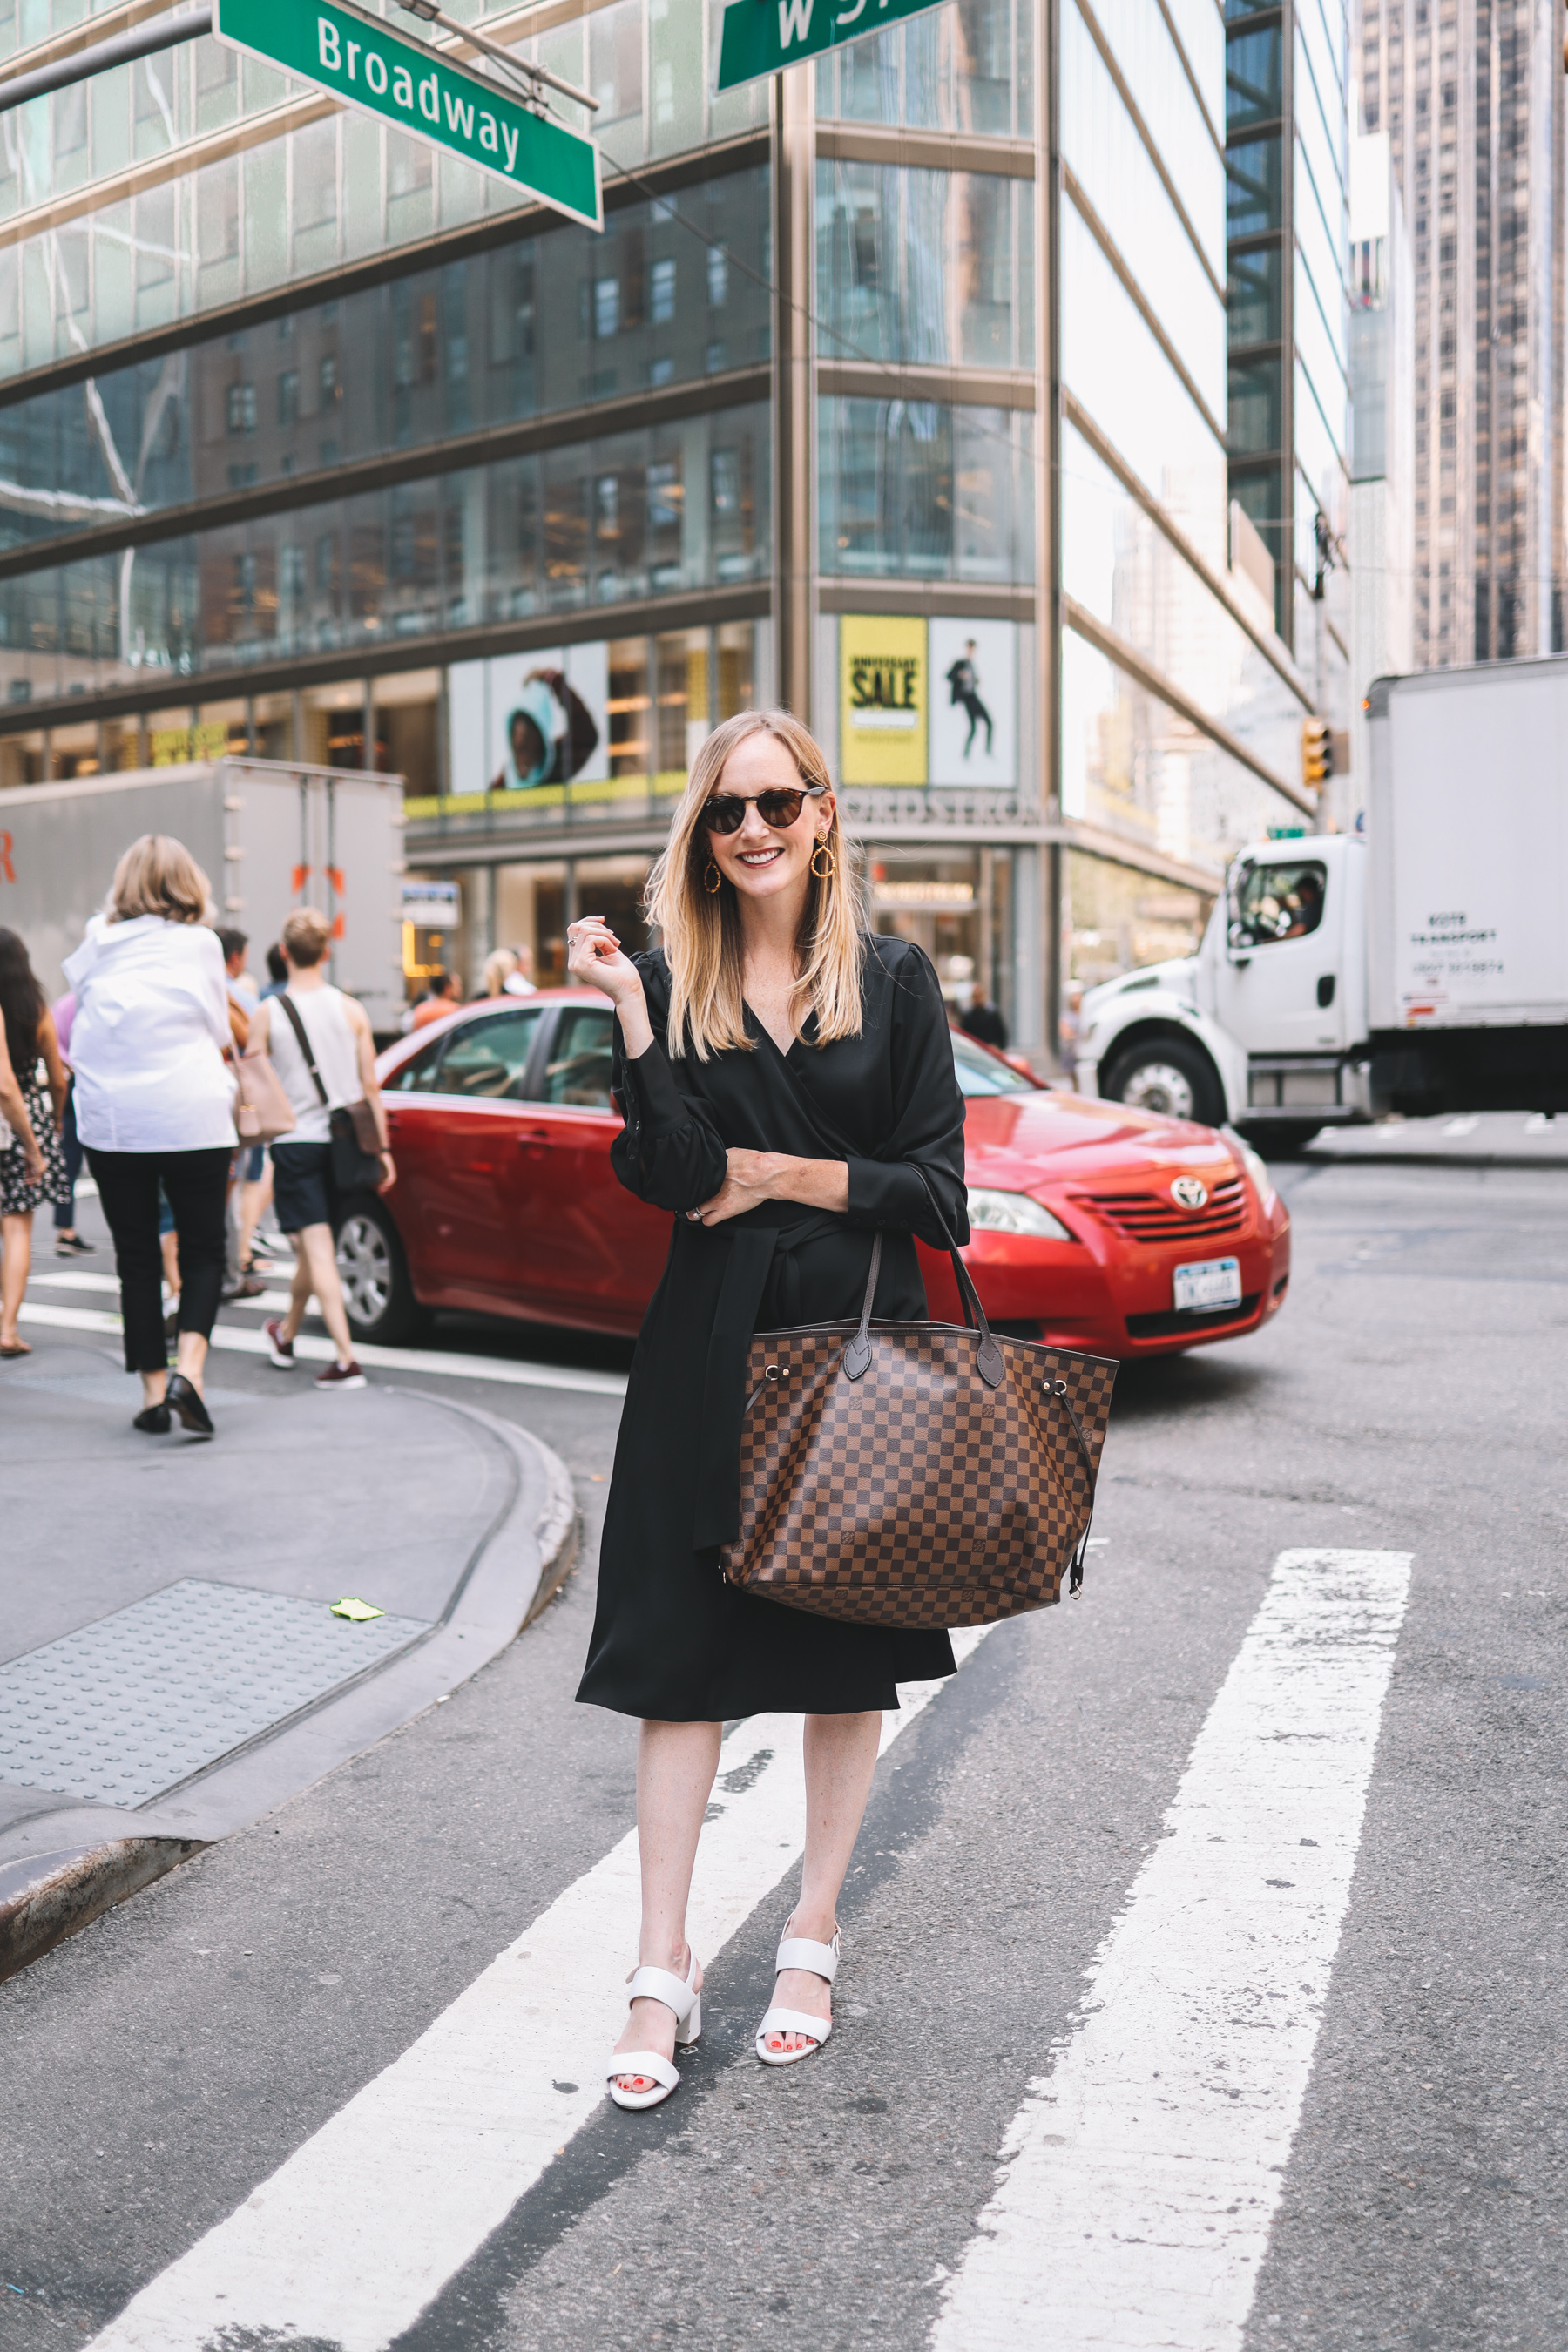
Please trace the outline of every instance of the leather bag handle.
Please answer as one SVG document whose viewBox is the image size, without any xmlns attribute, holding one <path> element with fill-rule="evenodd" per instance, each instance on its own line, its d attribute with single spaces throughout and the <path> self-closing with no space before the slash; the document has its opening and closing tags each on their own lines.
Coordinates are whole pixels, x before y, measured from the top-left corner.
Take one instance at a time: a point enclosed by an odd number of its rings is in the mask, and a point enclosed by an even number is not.
<svg viewBox="0 0 1568 2352">
<path fill-rule="evenodd" d="M 918 1162 L 909 1161 L 921 1182 L 948 1249 L 967 1326 L 979 1333 L 975 1365 L 984 1383 L 994 1390 L 1001 1385 L 1005 1373 L 1003 1353 L 992 1335 L 985 1314 L 928 1177 Z M 847 1377 L 858 1381 L 868 1368 L 871 1360 L 869 1328 L 882 1247 L 882 1232 L 876 1234 L 858 1328 L 844 1350 L 843 1367 Z"/>
</svg>

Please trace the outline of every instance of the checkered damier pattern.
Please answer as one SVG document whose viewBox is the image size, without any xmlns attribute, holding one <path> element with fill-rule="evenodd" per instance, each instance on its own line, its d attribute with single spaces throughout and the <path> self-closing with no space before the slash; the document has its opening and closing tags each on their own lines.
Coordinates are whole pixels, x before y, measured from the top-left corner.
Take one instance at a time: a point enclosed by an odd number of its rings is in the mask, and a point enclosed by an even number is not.
<svg viewBox="0 0 1568 2352">
<path fill-rule="evenodd" d="M 756 1334 L 751 1345 L 741 1462 L 741 1534 L 720 1556 L 730 1581 L 759 1595 L 839 1620 L 909 1629 L 953 1629 L 1055 1603 L 1074 1549 L 1087 1528 L 1117 1364 L 1003 1338 L 1005 1380 L 992 1391 L 975 1370 L 976 1334 L 963 1328 L 920 1324 L 871 1326 L 872 1366 L 858 1382 L 840 1369 L 848 1328 Z M 1065 1402 L 1053 1391 L 1064 1381 L 1091 1462 L 1086 1466 Z"/>
</svg>

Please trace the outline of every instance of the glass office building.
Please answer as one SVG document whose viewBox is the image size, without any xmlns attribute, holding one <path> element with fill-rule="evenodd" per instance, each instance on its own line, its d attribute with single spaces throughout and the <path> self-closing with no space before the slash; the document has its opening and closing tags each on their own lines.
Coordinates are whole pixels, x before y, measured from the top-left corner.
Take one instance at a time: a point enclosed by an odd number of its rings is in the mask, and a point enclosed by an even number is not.
<svg viewBox="0 0 1568 2352">
<path fill-rule="evenodd" d="M 1313 687 L 1315 707 L 1341 730 L 1348 725 L 1349 593 L 1345 549 L 1349 520 L 1348 30 L 1342 0 L 1226 0 L 1226 56 L 1231 491 L 1274 560 L 1275 623 Z"/>
<path fill-rule="evenodd" d="M 809 713 L 840 782 L 876 924 L 925 943 L 955 999 L 982 979 L 1042 1063 L 1057 1049 L 1064 986 L 1188 947 L 1234 847 L 1275 822 L 1300 821 L 1296 730 L 1314 690 L 1269 603 L 1259 539 L 1231 509 L 1226 474 L 1225 26 L 1202 0 L 954 0 L 772 83 L 714 95 L 720 0 L 592 0 L 531 21 L 526 51 L 599 98 L 606 226 L 597 236 L 203 36 L 0 113 L 0 784 L 174 761 L 229 749 L 405 774 L 408 875 L 458 881 L 458 931 L 441 949 L 470 976 L 493 942 L 528 944 L 542 979 L 561 972 L 565 921 L 590 906 L 639 937 L 639 893 L 695 745 L 717 719 L 765 698 Z M 89 16 L 21 0 L 5 72 L 32 70 L 140 21 L 142 0 L 116 0 Z M 503 40 L 525 11 L 497 9 L 483 20 Z"/>
<path fill-rule="evenodd" d="M 1420 667 L 1558 652 L 1564 648 L 1564 148 L 1565 99 L 1562 12 L 1540 0 L 1364 0 L 1354 29 L 1366 131 L 1386 132 L 1415 252 L 1415 659 Z"/>
</svg>

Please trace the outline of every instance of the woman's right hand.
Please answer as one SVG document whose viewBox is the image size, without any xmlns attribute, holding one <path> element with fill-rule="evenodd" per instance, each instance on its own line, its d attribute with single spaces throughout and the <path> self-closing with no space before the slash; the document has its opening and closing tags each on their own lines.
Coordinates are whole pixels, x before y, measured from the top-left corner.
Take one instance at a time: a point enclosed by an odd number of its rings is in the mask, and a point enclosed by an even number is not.
<svg viewBox="0 0 1568 2352">
<path fill-rule="evenodd" d="M 634 1005 L 643 993 L 641 976 L 604 919 L 586 915 L 567 927 L 568 978 L 578 985 L 593 986 L 609 997 L 618 1009 Z"/>
</svg>

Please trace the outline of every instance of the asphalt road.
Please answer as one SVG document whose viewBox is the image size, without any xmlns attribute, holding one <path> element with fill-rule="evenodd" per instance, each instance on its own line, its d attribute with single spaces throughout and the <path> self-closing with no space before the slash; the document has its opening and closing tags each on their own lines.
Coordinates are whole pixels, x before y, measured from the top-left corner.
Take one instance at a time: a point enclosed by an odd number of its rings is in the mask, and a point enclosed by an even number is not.
<svg viewBox="0 0 1568 2352">
<path fill-rule="evenodd" d="M 1342 2352 L 1353 2346 L 1560 2352 L 1568 2336 L 1564 2215 L 1563 1716 L 1568 1491 L 1561 1434 L 1568 1242 L 1561 1176 L 1543 1171 L 1299 1165 L 1278 1171 L 1296 1221 L 1292 1297 L 1267 1336 L 1122 1373 L 1085 1593 L 1074 1604 L 994 1631 L 886 1755 L 845 1901 L 836 2037 L 805 2067 L 764 2074 L 749 2051 L 796 1874 L 792 1867 L 710 1960 L 705 2032 L 674 2100 L 644 2117 L 592 2109 L 517 2204 L 396 2339 L 411 2352 L 682 2344 L 704 2352 L 762 2342 L 783 2352 L 926 2347 L 999 2181 L 998 2157 L 1023 2104 L 1092 2010 L 1136 1996 L 1084 1985 L 1157 1851 L 1215 1701 L 1292 1548 L 1413 1556 L 1362 1815 L 1349 1812 L 1353 1869 L 1299 2117 L 1280 2142 L 1272 2225 L 1247 2318 L 1228 2329 L 1203 2308 L 1127 2310 L 1104 2343 Z M 531 1427 L 568 1460 L 589 1527 L 581 1565 L 535 1629 L 451 1698 L 247 1832 L 175 1872 L 0 1990 L 0 2346 L 82 2344 L 382 2079 L 511 1944 L 595 1876 L 634 1820 L 631 1727 L 572 1703 L 592 1611 L 593 1543 L 619 1411 L 616 1400 L 468 1380 L 462 1397 Z M 346 2258 L 418 2151 L 390 2144 L 331 2199 L 331 2259 Z M 1100 2189 L 1068 2177 L 1039 2225 L 1100 2231 L 1109 2281 L 1123 2256 Z M 220 2352 L 342 2339 L 274 2333 L 239 2322 L 195 2337 Z M 633 1952 L 584 1947 L 573 1976 L 615 1987 Z M 265 1381 L 265 1363 L 232 1361 L 225 1381 Z M 550 2048 L 549 2012 L 522 2026 Z"/>
</svg>

